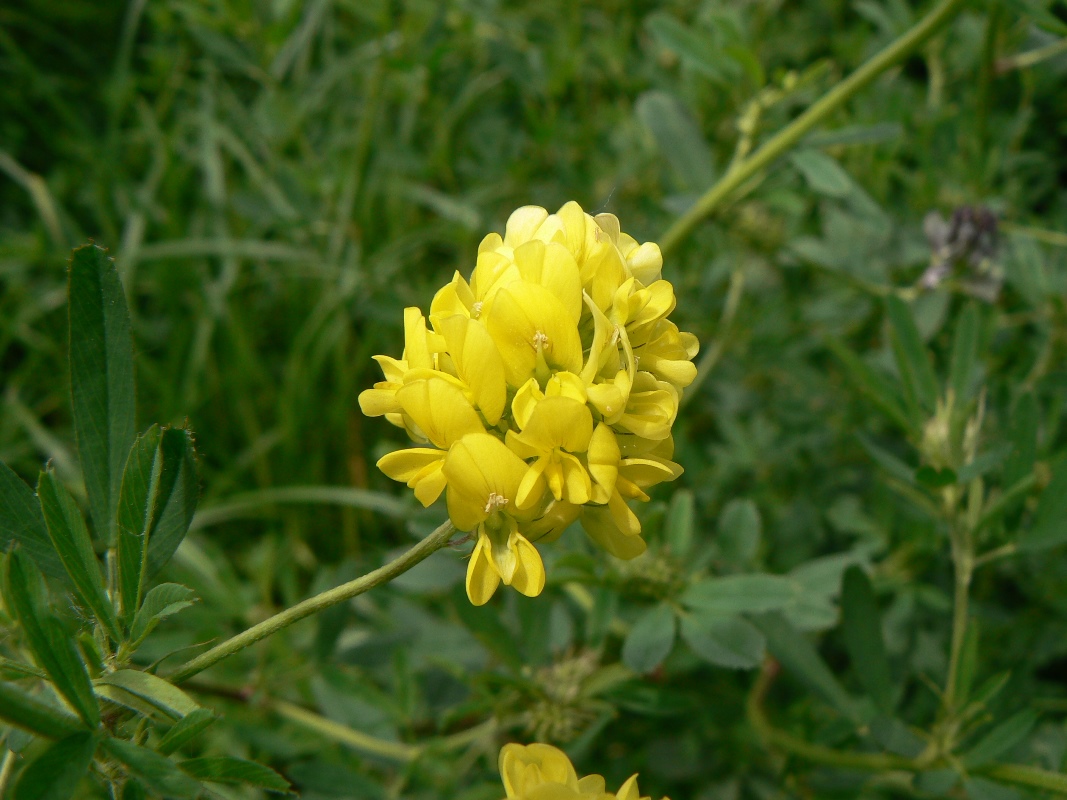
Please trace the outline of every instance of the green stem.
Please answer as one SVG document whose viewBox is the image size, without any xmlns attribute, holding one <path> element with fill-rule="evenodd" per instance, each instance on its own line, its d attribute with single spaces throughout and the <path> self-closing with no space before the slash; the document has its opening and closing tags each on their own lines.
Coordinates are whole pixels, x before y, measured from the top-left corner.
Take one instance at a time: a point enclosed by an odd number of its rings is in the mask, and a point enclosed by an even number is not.
<svg viewBox="0 0 1067 800">
<path fill-rule="evenodd" d="M 1032 67 L 1044 60 L 1060 55 L 1067 52 L 1067 38 L 1065 38 L 1034 50 L 1027 51 L 999 61 L 996 65 L 996 72 L 1003 73 L 1015 69 L 1020 69 Z"/>
<path fill-rule="evenodd" d="M 390 581 L 414 566 L 438 550 L 446 546 L 455 530 L 451 522 L 446 522 L 413 547 L 389 563 L 361 577 L 314 596 L 259 623 L 218 645 L 184 664 L 168 677 L 174 683 L 182 682 L 224 659 L 292 624 Z"/>
<path fill-rule="evenodd" d="M 731 193 L 794 146 L 801 138 L 881 74 L 904 58 L 929 38 L 955 15 L 965 0 L 941 0 L 938 4 L 918 23 L 842 81 L 752 154 L 727 171 L 702 197 L 663 234 L 659 241 L 661 250 L 665 256 L 673 250 Z"/>
<path fill-rule="evenodd" d="M 969 615 L 969 590 L 974 568 L 974 554 L 970 530 L 961 525 L 952 535 L 952 555 L 954 566 L 955 586 L 951 645 L 946 687 L 944 697 L 944 707 L 948 714 L 954 714 L 957 710 L 957 673 L 966 635 Z"/>
<path fill-rule="evenodd" d="M 412 744 L 383 740 L 326 718 L 295 704 L 280 700 L 273 700 L 266 705 L 280 716 L 339 743 L 343 744 L 361 752 L 397 762 L 407 763 L 417 760 L 430 746 L 448 750 L 462 748 L 494 733 L 498 728 L 497 720 L 492 719 L 464 731 L 435 739 L 423 744 Z"/>
<path fill-rule="evenodd" d="M 904 771 L 914 773 L 939 767 L 952 766 L 952 760 L 947 761 L 937 758 L 908 758 L 891 754 L 846 752 L 814 744 L 774 727 L 763 708 L 763 702 L 778 670 L 777 662 L 768 659 L 753 686 L 746 705 L 747 719 L 763 741 L 806 760 L 839 768 L 875 772 Z M 1005 783 L 1067 795 L 1067 775 L 1048 771 L 1032 766 L 1012 764 L 991 764 L 975 769 L 975 773 Z"/>
</svg>

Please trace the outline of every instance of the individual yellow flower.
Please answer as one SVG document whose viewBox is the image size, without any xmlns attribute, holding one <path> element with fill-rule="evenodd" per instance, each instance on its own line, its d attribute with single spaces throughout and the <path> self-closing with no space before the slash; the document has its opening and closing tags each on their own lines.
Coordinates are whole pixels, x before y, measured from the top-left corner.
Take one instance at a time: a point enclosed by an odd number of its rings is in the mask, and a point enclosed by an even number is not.
<svg viewBox="0 0 1067 800">
<path fill-rule="evenodd" d="M 637 774 L 633 775 L 614 793 L 607 792 L 604 777 L 595 774 L 579 778 L 572 764 L 565 754 L 557 748 L 544 744 L 521 745 L 512 743 L 504 745 L 499 756 L 499 768 L 507 800 L 649 800 L 641 797 L 637 783 Z"/>
<path fill-rule="evenodd" d="M 537 596 L 543 589 L 545 578 L 543 563 L 537 550 L 519 530 L 519 524 L 531 519 L 532 515 L 519 509 L 515 500 L 526 469 L 524 462 L 495 437 L 484 433 L 474 433 L 464 437 L 450 448 L 442 469 L 448 482 L 447 503 L 450 518 L 460 531 L 477 530 L 477 539 L 467 571 L 466 582 L 468 597 L 474 605 L 482 605 L 492 596 L 501 581 L 528 596 Z"/>
<path fill-rule="evenodd" d="M 646 549 L 639 520 L 628 502 L 649 500 L 646 489 L 682 474 L 674 461 L 671 434 L 681 391 L 695 379 L 697 340 L 668 319 L 677 302 L 673 285 L 662 278 L 662 255 L 655 243 L 640 243 L 622 231 L 618 219 L 610 214 L 591 216 L 571 201 L 554 214 L 534 205 L 520 208 L 509 217 L 503 235 L 491 233 L 481 241 L 470 280 L 459 272 L 434 295 L 427 319 L 418 308 L 404 309 L 405 346 L 401 359 L 376 356 L 385 378 L 358 398 L 364 411 L 405 429 L 418 446 L 391 453 L 378 462 L 383 472 L 411 487 L 422 504 L 431 504 L 446 490 L 448 514 L 458 529 L 474 532 L 476 542 L 467 571 L 467 593 L 474 604 L 487 602 L 501 582 L 533 597 L 543 589 L 546 575 L 535 543 L 550 543 L 577 520 L 597 545 L 620 558 L 634 558 Z"/>
</svg>

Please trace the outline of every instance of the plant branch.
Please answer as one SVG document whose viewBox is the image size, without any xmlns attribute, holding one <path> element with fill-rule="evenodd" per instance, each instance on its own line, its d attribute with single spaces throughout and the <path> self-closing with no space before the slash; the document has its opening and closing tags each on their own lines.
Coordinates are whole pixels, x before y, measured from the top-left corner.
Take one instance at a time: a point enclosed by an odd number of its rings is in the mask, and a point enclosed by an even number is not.
<svg viewBox="0 0 1067 800">
<path fill-rule="evenodd" d="M 914 773 L 935 768 L 958 765 L 954 758 L 910 758 L 884 753 L 861 753 L 842 751 L 811 743 L 773 726 L 766 714 L 763 705 L 766 695 L 778 672 L 778 663 L 772 659 L 766 660 L 750 692 L 746 706 L 748 721 L 765 743 L 812 762 L 847 769 L 875 772 L 904 771 Z M 1067 795 L 1067 775 L 1048 771 L 1033 766 L 1013 764 L 989 764 L 976 769 L 974 773 L 1000 782 Z"/>
<path fill-rule="evenodd" d="M 672 224 L 659 240 L 661 250 L 665 256 L 679 245 L 703 219 L 710 215 L 723 200 L 753 176 L 792 148 L 802 137 L 885 71 L 899 62 L 932 36 L 960 10 L 965 0 L 940 0 L 930 12 L 913 27 L 839 83 L 788 125 L 749 156 L 736 163 L 684 214 Z"/>
<path fill-rule="evenodd" d="M 224 659 L 292 624 L 345 601 L 387 582 L 410 569 L 433 553 L 449 544 L 449 539 L 456 530 L 450 522 L 446 522 L 413 547 L 389 563 L 361 577 L 316 595 L 257 624 L 237 635 L 223 642 L 184 664 L 168 677 L 173 683 L 180 683 Z"/>
</svg>

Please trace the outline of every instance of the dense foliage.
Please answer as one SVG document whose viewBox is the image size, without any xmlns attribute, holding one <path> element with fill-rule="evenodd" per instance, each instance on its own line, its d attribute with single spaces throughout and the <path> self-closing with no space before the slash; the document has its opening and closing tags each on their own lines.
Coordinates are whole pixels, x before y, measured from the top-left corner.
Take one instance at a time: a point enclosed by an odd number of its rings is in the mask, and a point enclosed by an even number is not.
<svg viewBox="0 0 1067 800">
<path fill-rule="evenodd" d="M 638 771 L 643 793 L 678 798 L 966 796 L 980 800 L 1066 792 L 1067 610 L 1067 121 L 1067 6 L 1040 0 L 968 2 L 939 33 L 836 110 L 783 157 L 742 185 L 663 260 L 678 303 L 670 318 L 700 340 L 697 377 L 681 396 L 673 459 L 686 471 L 636 509 L 649 552 L 628 562 L 609 558 L 577 534 L 541 550 L 548 582 L 538 598 L 507 591 L 473 608 L 463 585 L 470 545 L 442 550 L 392 582 L 290 627 L 183 682 L 181 692 L 162 679 L 204 648 L 391 559 L 447 519 L 443 502 L 425 509 L 373 466 L 383 454 L 410 445 L 402 430 L 362 415 L 355 398 L 381 378 L 371 355 L 402 351 L 404 307 L 428 308 L 436 289 L 475 266 L 479 241 L 523 204 L 613 212 L 638 242 L 657 241 L 705 190 L 866 59 L 905 33 L 927 9 L 900 2 L 514 3 L 344 0 L 15 2 L 0 7 L 0 458 L 0 545 L 4 551 L 0 703 L 3 787 L 67 786 L 70 795 L 195 796 L 202 779 L 218 796 L 246 797 L 287 782 L 305 798 L 500 798 L 497 756 L 504 742 L 549 742 L 614 789 Z M 98 747 L 86 727 L 113 733 L 96 752 L 95 774 L 76 783 Z M 142 552 L 121 538 L 140 524 L 154 536 Z M 132 331 L 136 403 L 120 346 Z"/>
</svg>

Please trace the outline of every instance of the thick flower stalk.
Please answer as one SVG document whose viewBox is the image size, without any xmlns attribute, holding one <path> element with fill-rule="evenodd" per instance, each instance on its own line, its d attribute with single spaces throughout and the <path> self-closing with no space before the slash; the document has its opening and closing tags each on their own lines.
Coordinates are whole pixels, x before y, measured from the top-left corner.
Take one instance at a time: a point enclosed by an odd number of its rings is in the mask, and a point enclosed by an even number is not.
<svg viewBox="0 0 1067 800">
<path fill-rule="evenodd" d="M 485 604 L 502 582 L 531 597 L 540 594 L 545 582 L 544 566 L 534 542 L 552 542 L 576 519 L 597 545 L 622 559 L 634 558 L 645 550 L 640 524 L 627 501 L 648 499 L 645 489 L 680 476 L 682 468 L 674 463 L 671 433 L 681 390 L 694 380 L 697 339 L 667 319 L 677 303 L 672 285 L 661 278 L 662 257 L 656 243 L 639 244 L 622 231 L 614 215 L 589 216 L 573 201 L 554 214 L 533 206 L 518 209 L 509 218 L 504 236 L 490 234 L 482 241 L 469 282 L 459 273 L 433 297 L 428 318 L 417 308 L 404 309 L 405 349 L 400 359 L 376 355 L 385 379 L 358 397 L 363 412 L 402 427 L 419 446 L 387 454 L 377 464 L 389 477 L 406 483 L 426 507 L 445 493 L 449 517 L 459 530 L 476 532 L 476 542 L 467 573 L 467 594 L 474 605 Z"/>
<path fill-rule="evenodd" d="M 637 784 L 637 774 L 631 776 L 615 793 L 607 792 L 604 777 L 595 774 L 579 778 L 573 766 L 565 754 L 556 748 L 545 744 L 532 744 L 527 746 L 508 744 L 502 748 L 499 758 L 499 766 L 507 800 L 650 800 L 641 797 Z"/>
</svg>

